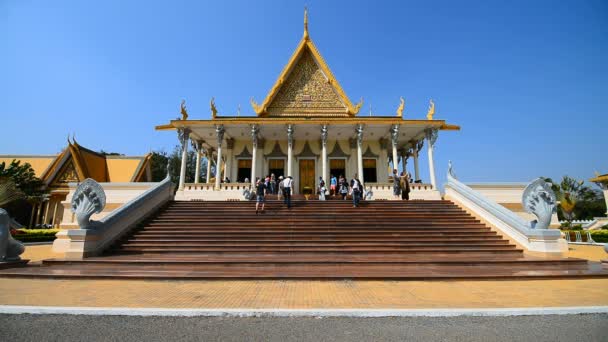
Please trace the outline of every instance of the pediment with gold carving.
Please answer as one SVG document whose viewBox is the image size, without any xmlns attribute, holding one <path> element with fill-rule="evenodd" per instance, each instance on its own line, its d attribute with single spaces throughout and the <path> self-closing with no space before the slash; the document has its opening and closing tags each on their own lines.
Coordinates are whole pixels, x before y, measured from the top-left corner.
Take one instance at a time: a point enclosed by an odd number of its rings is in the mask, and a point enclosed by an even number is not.
<svg viewBox="0 0 608 342">
<path fill-rule="evenodd" d="M 251 103 L 258 116 L 275 117 L 351 117 L 357 114 L 362 104 L 362 101 L 356 105 L 352 104 L 306 32 L 288 63 L 266 97 L 263 103 L 259 105 L 252 99 Z"/>
</svg>

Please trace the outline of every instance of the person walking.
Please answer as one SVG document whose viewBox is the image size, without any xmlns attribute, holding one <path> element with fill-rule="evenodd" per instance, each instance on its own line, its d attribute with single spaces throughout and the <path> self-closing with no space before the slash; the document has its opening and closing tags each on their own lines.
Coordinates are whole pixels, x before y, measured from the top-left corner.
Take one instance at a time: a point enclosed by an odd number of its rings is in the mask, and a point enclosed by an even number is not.
<svg viewBox="0 0 608 342">
<path fill-rule="evenodd" d="M 358 207 L 363 188 L 357 174 L 354 174 L 353 178 L 350 183 L 350 185 L 353 201 L 353 207 Z"/>
<path fill-rule="evenodd" d="M 409 200 L 410 187 L 409 182 L 408 175 L 403 172 L 401 172 L 400 180 L 401 194 L 401 199 L 404 200 Z"/>
<path fill-rule="evenodd" d="M 261 203 L 261 211 L 264 212 L 265 199 L 265 195 L 267 190 L 266 184 L 260 180 L 257 180 L 256 185 L 256 216 L 258 213 L 259 206 Z"/>
<path fill-rule="evenodd" d="M 289 210 L 291 207 L 291 194 L 293 181 L 292 176 L 288 176 L 283 180 L 282 185 L 283 183 L 283 188 L 284 204 L 286 204 Z"/>
<path fill-rule="evenodd" d="M 330 177 L 330 195 L 333 196 L 337 195 L 337 182 L 338 184 L 336 177 L 332 174 Z"/>
<path fill-rule="evenodd" d="M 278 187 L 277 185 L 278 190 L 278 194 L 277 199 L 280 201 L 282 199 L 284 191 L 283 186 L 283 176 L 279 176 L 278 183 Z"/>
<path fill-rule="evenodd" d="M 393 171 L 393 193 L 394 199 L 398 200 L 401 193 L 401 190 L 400 179 L 398 175 L 398 171 L 399 170 L 395 169 Z"/>
<path fill-rule="evenodd" d="M 319 177 L 319 183 L 318 190 L 319 200 L 323 200 L 324 201 L 326 199 L 325 196 L 326 189 L 324 179 L 323 181 L 322 177 Z"/>
<path fill-rule="evenodd" d="M 276 194 L 276 180 L 275 175 L 273 172 L 270 177 L 270 188 L 269 190 L 271 194 Z"/>
<path fill-rule="evenodd" d="M 342 197 L 342 200 L 346 200 L 346 196 L 347 196 L 349 191 L 349 187 L 347 182 L 345 178 L 341 175 L 340 174 L 339 183 L 339 192 Z"/>
</svg>

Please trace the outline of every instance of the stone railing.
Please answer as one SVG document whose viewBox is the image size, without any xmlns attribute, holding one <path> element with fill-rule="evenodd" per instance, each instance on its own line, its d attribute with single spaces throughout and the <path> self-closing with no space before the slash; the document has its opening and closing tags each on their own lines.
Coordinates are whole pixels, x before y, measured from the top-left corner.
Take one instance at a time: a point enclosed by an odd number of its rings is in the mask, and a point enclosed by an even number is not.
<svg viewBox="0 0 608 342">
<path fill-rule="evenodd" d="M 410 199 L 415 200 L 441 200 L 441 195 L 431 184 L 421 183 L 410 183 Z M 370 193 L 371 195 L 370 200 L 394 200 L 393 191 L 393 183 L 366 183 L 365 185 L 366 193 Z"/>
<path fill-rule="evenodd" d="M 561 236 L 561 232 L 556 229 L 544 229 L 534 228 L 534 224 L 526 221 L 522 218 L 506 208 L 490 200 L 456 179 L 450 167 L 447 178 L 447 183 L 445 186 L 445 198 L 451 200 L 482 221 L 506 236 L 508 239 L 530 252 L 549 253 L 558 253 L 563 254 L 568 251 L 567 242 Z"/>
<path fill-rule="evenodd" d="M 107 248 L 114 242 L 128 232 L 144 219 L 149 216 L 169 201 L 173 199 L 173 185 L 168 177 L 167 178 L 130 201 L 124 205 L 98 221 L 89 221 L 84 230 L 81 224 L 80 229 L 63 230 L 59 232 L 53 246 L 53 252 L 65 253 L 66 259 L 81 259 L 85 257 L 97 255 Z M 77 215 L 83 215 L 77 211 Z M 102 205 L 99 210 L 104 209 Z M 90 215 L 84 219 L 88 220 Z"/>
<path fill-rule="evenodd" d="M 251 189 L 251 185 L 248 183 L 221 183 L 219 189 L 215 189 L 215 184 L 209 183 L 186 183 L 183 190 L 179 190 L 176 192 L 175 199 L 182 201 L 200 201 L 223 200 L 245 200 L 247 195 Z"/>
</svg>

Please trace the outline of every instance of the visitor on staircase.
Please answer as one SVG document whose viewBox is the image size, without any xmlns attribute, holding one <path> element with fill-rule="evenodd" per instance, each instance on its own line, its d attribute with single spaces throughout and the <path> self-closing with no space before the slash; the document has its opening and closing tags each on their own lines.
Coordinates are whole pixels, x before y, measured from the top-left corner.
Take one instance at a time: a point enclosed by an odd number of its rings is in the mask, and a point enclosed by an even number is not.
<svg viewBox="0 0 608 342">
<path fill-rule="evenodd" d="M 342 197 L 342 200 L 346 200 L 346 197 L 349 191 L 349 187 L 346 179 L 341 175 L 340 174 L 339 183 L 339 191 Z"/>
<path fill-rule="evenodd" d="M 409 184 L 410 182 L 408 178 L 408 174 L 406 174 L 403 172 L 401 172 L 400 179 L 401 195 L 401 199 L 404 200 L 409 200 L 410 186 Z"/>
<path fill-rule="evenodd" d="M 359 179 L 358 178 L 357 174 L 354 174 L 353 178 L 350 183 L 350 186 L 352 190 L 351 193 L 353 201 L 353 207 L 358 207 L 361 195 L 362 195 L 362 191 L 363 187 Z"/>
<path fill-rule="evenodd" d="M 273 172 L 270 176 L 270 187 L 268 190 L 272 195 L 276 194 L 276 180 L 275 175 Z"/>
<path fill-rule="evenodd" d="M 394 199 L 398 200 L 401 193 L 401 190 L 400 179 L 398 175 L 398 171 L 399 170 L 395 169 L 393 171 L 393 193 Z"/>
<path fill-rule="evenodd" d="M 286 204 L 289 209 L 291 208 L 291 194 L 293 181 L 292 176 L 287 176 L 283 182 L 283 186 L 284 204 Z"/>
<path fill-rule="evenodd" d="M 277 189 L 278 187 L 278 194 L 277 198 L 279 201 L 281 200 L 284 193 L 283 186 L 283 181 L 284 179 L 282 175 L 280 176 L 279 177 L 278 181 L 277 185 L 278 183 Z"/>
<path fill-rule="evenodd" d="M 325 196 L 326 189 L 324 179 L 323 181 L 322 177 L 319 177 L 319 183 L 318 190 L 319 200 L 323 200 L 324 201 L 326 199 Z"/>
<path fill-rule="evenodd" d="M 261 211 L 264 212 L 265 198 L 264 199 L 267 190 L 266 183 L 261 181 L 262 180 L 257 180 L 256 185 L 256 199 L 257 197 L 256 204 L 256 216 L 258 213 L 259 206 L 261 203 Z"/>
<path fill-rule="evenodd" d="M 335 196 L 337 194 L 336 189 L 337 191 L 337 181 L 336 177 L 332 174 L 331 176 L 330 174 L 330 194 L 331 196 Z"/>
</svg>

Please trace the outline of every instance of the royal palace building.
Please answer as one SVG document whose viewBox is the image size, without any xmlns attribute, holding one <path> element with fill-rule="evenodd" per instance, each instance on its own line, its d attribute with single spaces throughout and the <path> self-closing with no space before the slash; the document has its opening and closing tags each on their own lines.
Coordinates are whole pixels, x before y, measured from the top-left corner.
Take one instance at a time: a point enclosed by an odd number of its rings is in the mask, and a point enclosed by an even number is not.
<svg viewBox="0 0 608 342">
<path fill-rule="evenodd" d="M 156 127 L 157 130 L 177 130 L 185 157 L 190 144 L 197 153 L 197 170 L 194 184 L 185 184 L 186 161 L 183 157 L 177 197 L 183 199 L 237 199 L 244 187 L 267 175 L 294 177 L 294 194 L 314 191 L 320 176 L 327 181 L 331 175 L 352 179 L 356 173 L 373 199 L 390 197 L 389 177 L 393 168 L 404 165 L 411 156 L 414 164 L 412 175 L 414 182 L 412 198 L 439 199 L 432 151 L 440 130 L 459 130 L 459 126 L 453 125 L 434 117 L 434 102 L 430 102 L 429 110 L 425 119 L 405 119 L 403 114 L 405 105 L 403 97 L 396 104 L 396 113 L 384 116 L 358 116 L 363 101 L 354 104 L 349 99 L 315 45 L 309 34 L 307 16 L 305 12 L 303 36 L 293 54 L 264 100 L 260 104 L 252 98 L 251 105 L 257 116 L 222 116 L 211 99 L 211 120 L 191 120 L 182 102 L 181 118 Z M 200 159 L 202 154 L 214 162 L 219 175 L 213 179 L 199 180 Z M 417 163 L 426 144 L 429 164 L 429 182 L 424 183 Z"/>
</svg>

